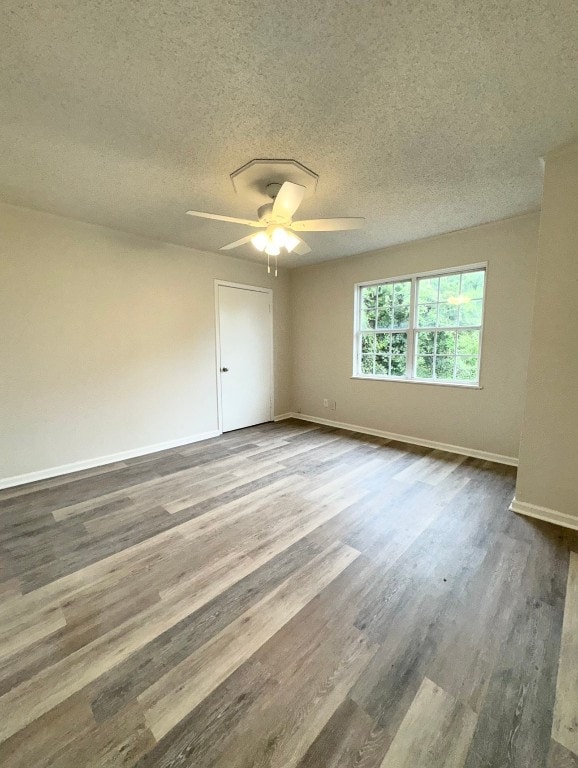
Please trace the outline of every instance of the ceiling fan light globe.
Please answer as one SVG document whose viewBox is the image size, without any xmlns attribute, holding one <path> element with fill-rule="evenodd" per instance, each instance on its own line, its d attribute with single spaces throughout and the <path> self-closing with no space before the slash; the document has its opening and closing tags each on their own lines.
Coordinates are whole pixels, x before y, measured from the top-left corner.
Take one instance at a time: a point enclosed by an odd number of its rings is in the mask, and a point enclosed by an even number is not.
<svg viewBox="0 0 578 768">
<path fill-rule="evenodd" d="M 270 256 L 279 256 L 280 254 L 280 248 L 273 244 L 274 243 L 269 243 L 265 249 L 265 253 Z"/>
<path fill-rule="evenodd" d="M 269 243 L 269 239 L 267 234 L 263 231 L 257 233 L 251 237 L 251 243 L 258 251 L 263 252 L 267 247 Z"/>
<path fill-rule="evenodd" d="M 286 243 L 288 234 L 284 228 L 279 226 L 272 231 L 271 236 L 271 240 L 272 244 L 278 248 L 286 247 Z"/>
<path fill-rule="evenodd" d="M 289 232 L 286 232 L 285 247 L 288 253 L 291 253 L 297 246 L 300 242 L 300 239 L 296 236 Z"/>
</svg>

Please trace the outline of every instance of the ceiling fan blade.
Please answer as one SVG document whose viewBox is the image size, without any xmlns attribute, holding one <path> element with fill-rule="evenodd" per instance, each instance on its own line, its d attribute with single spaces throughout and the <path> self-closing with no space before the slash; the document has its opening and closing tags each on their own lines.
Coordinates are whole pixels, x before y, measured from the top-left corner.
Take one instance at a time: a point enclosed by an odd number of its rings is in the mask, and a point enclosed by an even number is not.
<svg viewBox="0 0 578 768">
<path fill-rule="evenodd" d="M 348 218 L 334 218 L 318 219 L 295 221 L 291 223 L 291 229 L 295 231 L 313 232 L 332 231 L 341 231 L 358 229 L 364 227 L 365 219 L 360 217 L 352 217 Z"/>
<path fill-rule="evenodd" d="M 186 212 L 187 214 L 192 216 L 215 220 L 233 223 L 242 224 L 253 227 L 262 227 L 263 225 L 258 221 L 256 221 L 221 215 L 191 210 Z"/>
<path fill-rule="evenodd" d="M 245 237 L 221 247 L 219 250 L 227 250 L 235 248 L 245 244 L 249 242 L 253 236 L 253 234 Z"/>
<path fill-rule="evenodd" d="M 301 203 L 303 199 L 306 190 L 304 186 L 285 181 L 274 200 L 272 212 L 274 216 L 280 216 L 287 219 L 291 219 Z"/>
<path fill-rule="evenodd" d="M 297 236 L 300 241 L 298 245 L 294 248 L 292 252 L 300 255 L 304 255 L 310 252 L 311 248 L 307 244 L 306 242 Z"/>
</svg>

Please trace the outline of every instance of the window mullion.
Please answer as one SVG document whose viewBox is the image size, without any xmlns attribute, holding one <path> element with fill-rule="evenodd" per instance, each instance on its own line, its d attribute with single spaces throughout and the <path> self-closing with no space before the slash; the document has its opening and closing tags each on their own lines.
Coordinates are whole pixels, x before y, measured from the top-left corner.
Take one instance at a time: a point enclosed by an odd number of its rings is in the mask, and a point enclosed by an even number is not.
<svg viewBox="0 0 578 768">
<path fill-rule="evenodd" d="M 417 279 L 414 275 L 411 279 L 410 306 L 410 312 L 409 325 L 407 337 L 407 353 L 406 374 L 407 378 L 414 379 L 415 375 L 416 360 L 415 359 L 417 314 Z"/>
</svg>

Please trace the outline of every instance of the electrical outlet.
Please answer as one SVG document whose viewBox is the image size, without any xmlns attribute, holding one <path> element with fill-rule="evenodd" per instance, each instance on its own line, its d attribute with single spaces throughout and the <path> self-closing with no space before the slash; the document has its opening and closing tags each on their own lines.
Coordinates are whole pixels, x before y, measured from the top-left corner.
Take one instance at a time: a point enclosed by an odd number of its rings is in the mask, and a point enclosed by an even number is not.
<svg viewBox="0 0 578 768">
<path fill-rule="evenodd" d="M 323 407 L 325 408 L 329 408 L 329 400 L 326 398 L 324 398 L 323 401 Z"/>
<path fill-rule="evenodd" d="M 330 400 L 329 403 L 329 409 L 332 410 L 336 410 L 336 401 L 334 400 Z"/>
</svg>

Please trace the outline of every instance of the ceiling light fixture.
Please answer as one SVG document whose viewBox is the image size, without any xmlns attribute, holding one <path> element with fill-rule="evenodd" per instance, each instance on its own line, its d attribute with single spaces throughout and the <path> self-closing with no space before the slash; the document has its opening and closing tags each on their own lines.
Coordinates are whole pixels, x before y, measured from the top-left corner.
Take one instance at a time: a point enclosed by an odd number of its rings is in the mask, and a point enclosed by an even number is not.
<svg viewBox="0 0 578 768">
<path fill-rule="evenodd" d="M 245 219 L 223 215 L 191 210 L 186 212 L 192 216 L 243 225 L 262 230 L 223 246 L 219 250 L 228 250 L 239 247 L 251 242 L 258 251 L 266 253 L 268 258 L 268 272 L 271 273 L 270 260 L 272 255 L 275 260 L 275 275 L 277 275 L 277 258 L 283 249 L 288 253 L 294 252 L 300 256 L 308 253 L 311 249 L 297 233 L 310 232 L 335 232 L 359 229 L 364 225 L 364 219 L 360 217 L 348 217 L 301 220 L 294 220 L 294 216 L 304 197 L 307 189 L 303 184 L 287 181 L 282 182 L 275 180 L 266 185 L 265 190 L 271 201 L 259 207 L 257 212 L 258 220 Z M 234 186 L 246 169 L 248 172 L 254 163 L 288 163 L 295 165 L 294 161 L 268 161 L 254 160 L 235 173 Z M 317 176 L 300 165 L 309 175 L 305 183 L 313 177 L 316 184 Z M 253 177 L 251 189 L 255 188 L 255 181 Z M 274 171 L 278 176 L 278 167 Z"/>
<path fill-rule="evenodd" d="M 253 245 L 258 251 L 263 252 L 269 243 L 269 239 L 267 234 L 265 231 L 261 231 L 253 235 L 250 239 Z"/>
<path fill-rule="evenodd" d="M 250 237 L 250 241 L 257 250 L 266 253 L 268 257 L 268 272 L 270 273 L 271 269 L 270 264 L 270 257 L 275 256 L 275 276 L 277 276 L 277 258 L 280 254 L 283 247 L 290 254 L 300 242 L 299 238 L 283 227 L 278 225 L 269 225 L 266 230 L 256 233 Z"/>
</svg>

